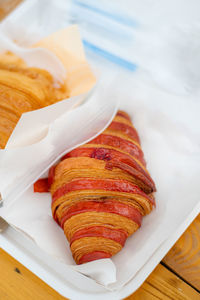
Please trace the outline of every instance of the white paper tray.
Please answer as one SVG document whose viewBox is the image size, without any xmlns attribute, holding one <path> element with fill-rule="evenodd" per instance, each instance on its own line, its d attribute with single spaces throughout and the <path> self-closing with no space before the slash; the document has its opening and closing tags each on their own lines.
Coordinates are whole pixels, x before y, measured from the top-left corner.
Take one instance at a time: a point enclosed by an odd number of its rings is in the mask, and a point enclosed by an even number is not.
<svg viewBox="0 0 200 300">
<path fill-rule="evenodd" d="M 110 292 L 89 278 L 81 274 L 71 270 L 70 271 L 71 277 L 68 276 L 67 267 L 55 260 L 50 256 L 39 248 L 27 237 L 21 233 L 10 227 L 0 235 L 0 246 L 12 256 L 20 262 L 63 296 L 72 299 L 111 299 L 115 300 L 124 298 L 134 292 L 146 279 L 156 266 L 162 259 L 168 251 L 193 220 L 198 214 L 200 210 L 200 202 L 190 212 L 185 220 L 177 229 L 172 236 L 163 242 L 161 246 L 153 253 L 151 257 L 135 276 L 122 288 L 118 291 Z M 13 14 L 13 20 L 25 10 L 25 6 L 28 5 L 28 1 Z M 82 286 L 75 286 L 75 282 L 77 277 L 81 278 Z M 12 19 L 12 15 L 10 15 L 9 19 Z"/>
<path fill-rule="evenodd" d="M 81 276 L 83 281 L 83 285 L 78 287 L 73 285 L 73 278 L 68 278 L 62 264 L 57 261 L 52 261 L 52 257 L 40 249 L 28 238 L 20 232 L 17 231 L 9 226 L 0 236 L 0 244 L 3 249 L 25 266 L 36 275 L 53 288 L 59 293 L 65 297 L 72 299 L 91 300 L 105 299 L 114 300 L 121 299 L 126 297 L 134 292 L 139 288 L 156 266 L 162 259 L 199 213 L 200 209 L 200 202 L 191 212 L 186 220 L 181 225 L 174 234 L 161 245 L 144 266 L 136 275 L 133 279 L 126 284 L 123 288 L 116 292 L 110 292 L 96 284 L 88 278 L 74 271 L 74 276 Z"/>
</svg>

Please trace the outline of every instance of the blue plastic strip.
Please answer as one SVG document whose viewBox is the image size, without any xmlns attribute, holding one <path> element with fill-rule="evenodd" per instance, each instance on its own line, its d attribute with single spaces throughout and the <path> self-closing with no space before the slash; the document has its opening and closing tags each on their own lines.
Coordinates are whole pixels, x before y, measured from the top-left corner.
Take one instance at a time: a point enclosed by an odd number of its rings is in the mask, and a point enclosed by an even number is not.
<svg viewBox="0 0 200 300">
<path fill-rule="evenodd" d="M 92 11 L 96 13 L 97 13 L 114 20 L 115 22 L 119 22 L 119 23 L 133 27 L 134 25 L 134 28 L 137 24 L 137 22 L 136 21 L 132 19 L 127 17 L 128 16 L 117 15 L 119 14 L 113 14 L 109 12 L 102 9 L 100 9 L 96 7 L 91 6 L 80 1 L 76 0 L 74 0 L 74 3 L 84 8 Z"/>
<path fill-rule="evenodd" d="M 115 55 L 105 50 L 98 47 L 91 43 L 86 40 L 83 40 L 83 43 L 85 47 L 99 55 L 108 60 L 122 67 L 127 69 L 128 70 L 133 72 L 134 71 L 137 69 L 137 65 L 133 63 Z"/>
</svg>

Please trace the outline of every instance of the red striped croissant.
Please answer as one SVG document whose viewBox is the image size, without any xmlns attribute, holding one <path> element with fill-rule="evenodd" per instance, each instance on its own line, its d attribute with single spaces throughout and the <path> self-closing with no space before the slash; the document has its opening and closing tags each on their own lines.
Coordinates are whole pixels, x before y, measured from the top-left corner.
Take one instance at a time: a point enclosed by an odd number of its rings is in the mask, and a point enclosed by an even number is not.
<svg viewBox="0 0 200 300">
<path fill-rule="evenodd" d="M 73 257 L 77 264 L 81 264 L 98 259 L 111 257 L 120 251 L 124 245 L 127 238 L 135 232 L 141 225 L 142 217 L 151 212 L 154 205 L 154 198 L 153 193 L 156 189 L 154 183 L 146 169 L 146 165 L 140 145 L 139 137 L 136 130 L 133 126 L 129 116 L 125 112 L 119 111 L 116 116 L 108 128 L 100 135 L 88 143 L 66 154 L 58 164 L 49 170 L 48 184 L 52 197 L 52 214 L 57 223 L 62 227 L 69 242 Z M 42 179 L 35 183 L 35 191 L 43 192 L 45 183 Z"/>
</svg>

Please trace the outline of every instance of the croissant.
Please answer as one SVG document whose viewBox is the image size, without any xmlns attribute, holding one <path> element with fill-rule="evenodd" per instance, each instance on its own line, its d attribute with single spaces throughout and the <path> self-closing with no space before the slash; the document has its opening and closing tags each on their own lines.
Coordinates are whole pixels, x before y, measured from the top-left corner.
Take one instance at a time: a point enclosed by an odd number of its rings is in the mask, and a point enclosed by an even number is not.
<svg viewBox="0 0 200 300">
<path fill-rule="evenodd" d="M 11 53 L 8 53 L 0 55 L 0 148 L 4 148 L 22 113 L 41 108 L 56 102 L 68 96 L 68 92 L 66 87 L 55 88 L 53 84 L 53 78 L 47 71 L 35 68 L 28 68 L 23 61 Z"/>
<path fill-rule="evenodd" d="M 52 196 L 52 214 L 55 221 L 63 228 L 66 238 L 68 239 L 73 257 L 76 263 L 80 264 L 99 259 L 111 257 L 120 251 L 124 246 L 127 238 L 133 234 L 141 225 L 142 217 L 150 213 L 155 204 L 154 197 L 155 185 L 146 168 L 143 152 L 140 145 L 140 140 L 136 130 L 133 126 L 130 118 L 128 114 L 119 110 L 112 122 L 104 132 L 88 143 L 77 148 L 66 154 L 57 165 L 50 168 L 48 179 L 48 187 Z M 41 192 L 47 183 L 40 179 L 33 188 L 37 192 Z"/>
</svg>

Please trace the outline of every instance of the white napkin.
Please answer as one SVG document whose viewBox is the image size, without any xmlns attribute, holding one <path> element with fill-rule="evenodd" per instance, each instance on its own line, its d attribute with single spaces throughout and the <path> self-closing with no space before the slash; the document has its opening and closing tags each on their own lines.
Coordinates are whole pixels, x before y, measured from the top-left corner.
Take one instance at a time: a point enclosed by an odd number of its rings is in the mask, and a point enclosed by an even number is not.
<svg viewBox="0 0 200 300">
<path fill-rule="evenodd" d="M 6 148 L 10 148 L 9 149 L 18 147 L 27 146 L 32 144 L 38 142 L 47 135 L 48 131 L 49 125 L 64 113 L 72 109 L 80 104 L 87 99 L 88 95 L 86 93 L 81 95 L 72 97 L 71 98 L 62 100 L 55 104 L 35 111 L 23 113 L 21 117 L 7 143 Z"/>
</svg>

